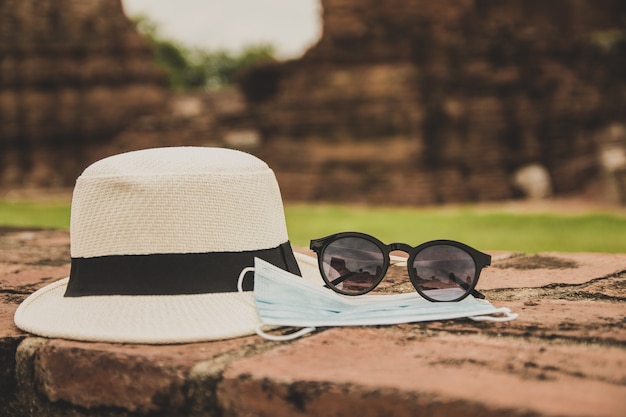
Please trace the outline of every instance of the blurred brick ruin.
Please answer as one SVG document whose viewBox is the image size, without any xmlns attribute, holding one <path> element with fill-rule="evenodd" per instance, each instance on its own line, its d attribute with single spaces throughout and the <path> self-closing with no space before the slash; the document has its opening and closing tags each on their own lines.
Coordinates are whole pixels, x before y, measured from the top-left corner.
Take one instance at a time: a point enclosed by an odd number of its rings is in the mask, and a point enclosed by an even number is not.
<svg viewBox="0 0 626 417">
<path fill-rule="evenodd" d="M 151 51 L 147 43 L 136 31 L 134 26 L 124 15 L 120 1 L 102 0 L 0 0 L 0 186 L 53 186 L 73 184 L 77 174 L 85 167 L 91 148 L 111 140 L 111 136 L 123 129 L 140 116 L 149 113 L 162 106 L 166 98 L 166 76 L 155 67 Z"/>
<path fill-rule="evenodd" d="M 497 200 L 517 197 L 577 194 L 596 188 L 613 200 L 626 202 L 626 4 L 621 0 L 554 0 L 548 1 L 526 0 L 322 0 L 323 36 L 301 59 L 257 66 L 241 76 L 239 90 L 176 95 L 164 91 L 162 74 L 152 65 L 150 51 L 123 14 L 119 1 L 73 0 L 37 2 L 33 0 L 5 0 L 0 3 L 0 184 L 45 185 L 54 181 L 68 186 L 89 162 L 112 153 L 153 146 L 192 145 L 236 147 L 261 156 L 276 172 L 285 199 L 405 204 Z M 63 174 L 46 168 L 63 167 Z"/>
<path fill-rule="evenodd" d="M 263 137 L 269 140 L 262 153 L 282 168 L 280 186 L 303 199 L 373 200 L 380 202 L 426 203 L 504 199 L 522 194 L 513 180 L 518 170 L 537 165 L 547 171 L 555 194 L 577 193 L 603 171 L 599 154 L 606 145 L 624 152 L 626 112 L 626 3 L 622 1 L 518 0 L 387 0 L 323 0 L 323 38 L 299 60 L 257 69 L 241 82 Z"/>
</svg>

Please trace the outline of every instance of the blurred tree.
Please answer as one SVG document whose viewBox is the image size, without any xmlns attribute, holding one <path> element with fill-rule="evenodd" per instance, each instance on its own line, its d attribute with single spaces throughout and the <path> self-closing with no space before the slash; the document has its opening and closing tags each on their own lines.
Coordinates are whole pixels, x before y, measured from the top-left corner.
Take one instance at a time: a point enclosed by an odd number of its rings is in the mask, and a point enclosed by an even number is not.
<svg viewBox="0 0 626 417">
<path fill-rule="evenodd" d="M 275 50 L 273 46 L 268 44 L 262 44 L 247 46 L 238 55 L 225 50 L 209 51 L 199 48 L 188 48 L 178 42 L 165 38 L 160 34 L 158 24 L 145 15 L 139 15 L 132 18 L 138 29 L 149 41 L 153 46 L 157 63 L 168 72 L 171 88 L 178 90 L 186 90 L 203 88 L 213 90 L 234 85 L 239 74 L 246 68 L 262 62 L 275 61 Z"/>
</svg>

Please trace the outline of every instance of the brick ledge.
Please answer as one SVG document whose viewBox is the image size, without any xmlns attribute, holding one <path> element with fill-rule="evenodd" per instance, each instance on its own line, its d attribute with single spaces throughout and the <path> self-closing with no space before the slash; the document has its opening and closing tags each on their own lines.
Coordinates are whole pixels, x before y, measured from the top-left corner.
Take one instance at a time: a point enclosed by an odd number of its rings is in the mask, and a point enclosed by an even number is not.
<svg viewBox="0 0 626 417">
<path fill-rule="evenodd" d="M 14 327 L 12 320 L 14 309 L 30 292 L 69 273 L 69 234 L 62 231 L 1 231 L 0 236 L 0 345 L 0 403 L 5 404 L 0 416 L 151 416 L 348 415 L 353 414 L 407 416 L 420 414 L 457 415 L 621 416 L 626 408 L 626 308 L 626 255 L 552 253 L 533 255 L 494 254 L 494 264 L 481 279 L 482 288 L 495 305 L 507 305 L 520 314 L 519 320 L 506 323 L 482 323 L 460 320 L 386 326 L 324 329 L 293 343 L 272 343 L 253 336 L 216 342 L 161 346 L 91 343 L 33 337 Z"/>
</svg>

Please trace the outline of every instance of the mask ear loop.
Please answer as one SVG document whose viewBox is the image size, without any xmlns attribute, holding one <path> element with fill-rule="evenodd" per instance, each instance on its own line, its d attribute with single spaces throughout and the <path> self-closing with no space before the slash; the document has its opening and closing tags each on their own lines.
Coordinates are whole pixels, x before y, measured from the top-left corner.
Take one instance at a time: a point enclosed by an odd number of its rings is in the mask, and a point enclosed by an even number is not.
<svg viewBox="0 0 626 417">
<path fill-rule="evenodd" d="M 494 312 L 489 315 L 470 316 L 469 318 L 475 321 L 503 322 L 510 321 L 517 319 L 519 315 L 518 313 L 512 313 L 510 309 L 506 307 L 498 308 Z M 503 316 L 496 316 L 490 315 L 493 314 L 499 314 L 503 314 Z"/>
<path fill-rule="evenodd" d="M 315 327 L 306 327 L 299 330 L 293 333 L 284 335 L 274 335 L 267 333 L 261 329 L 265 324 L 261 323 L 256 326 L 255 330 L 258 335 L 267 340 L 274 341 L 289 341 L 294 340 L 304 335 L 315 331 Z M 243 280 L 245 279 L 245 275 L 249 272 L 254 272 L 256 268 L 252 267 L 245 267 L 241 272 L 238 278 L 237 285 L 237 289 L 239 293 L 243 293 Z M 252 304 L 255 308 L 254 304 Z"/>
<path fill-rule="evenodd" d="M 306 334 L 311 333 L 317 329 L 314 327 L 306 327 L 292 333 L 283 335 L 273 335 L 266 332 L 261 329 L 265 324 L 261 323 L 255 329 L 257 334 L 267 340 L 274 341 L 289 341 L 294 340 L 301 337 Z"/>
<path fill-rule="evenodd" d="M 243 269 L 242 270 L 238 278 L 237 284 L 237 288 L 238 292 L 242 293 L 244 292 L 243 287 L 243 281 L 245 277 L 245 275 L 249 272 L 254 272 L 256 268 L 252 267 L 247 267 Z"/>
<path fill-rule="evenodd" d="M 238 278 L 237 285 L 237 289 L 239 293 L 243 294 L 245 293 L 243 289 L 243 281 L 245 277 L 248 272 L 254 272 L 254 267 L 247 267 L 243 269 L 242 270 Z M 245 297 L 244 302 L 253 307 L 256 309 L 256 305 L 247 298 L 246 299 Z"/>
</svg>

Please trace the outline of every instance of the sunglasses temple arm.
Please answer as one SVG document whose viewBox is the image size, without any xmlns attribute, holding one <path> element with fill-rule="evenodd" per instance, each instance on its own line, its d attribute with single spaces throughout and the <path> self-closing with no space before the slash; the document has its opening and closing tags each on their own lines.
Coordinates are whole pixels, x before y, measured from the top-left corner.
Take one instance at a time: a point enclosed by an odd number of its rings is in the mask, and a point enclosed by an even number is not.
<svg viewBox="0 0 626 417">
<path fill-rule="evenodd" d="M 343 275 L 331 281 L 331 284 L 334 286 L 344 281 L 356 273 L 352 272 L 349 272 L 349 273 Z M 324 285 L 324 287 L 328 288 L 328 285 Z"/>
<path fill-rule="evenodd" d="M 479 292 L 479 291 L 475 289 L 473 290 L 472 290 L 470 294 L 474 297 L 480 299 L 485 299 L 485 295 Z"/>
<path fill-rule="evenodd" d="M 467 283 L 460 279 L 453 273 L 449 273 L 448 275 L 450 279 L 452 279 L 458 284 L 466 290 L 467 290 L 471 287 Z M 485 295 L 481 293 L 477 290 L 473 289 L 470 293 L 473 297 L 481 299 L 485 299 Z"/>
</svg>

